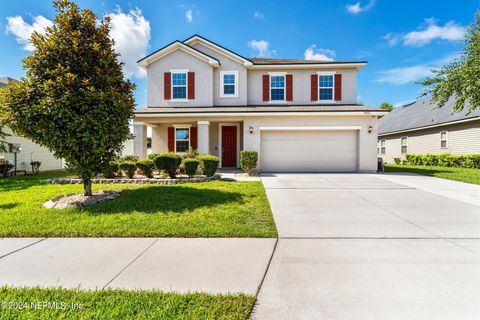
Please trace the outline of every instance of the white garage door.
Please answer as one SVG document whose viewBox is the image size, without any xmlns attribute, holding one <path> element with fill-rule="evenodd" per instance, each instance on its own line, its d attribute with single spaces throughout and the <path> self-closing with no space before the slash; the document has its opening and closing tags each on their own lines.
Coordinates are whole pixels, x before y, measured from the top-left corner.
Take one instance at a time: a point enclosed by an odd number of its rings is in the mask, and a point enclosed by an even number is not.
<svg viewBox="0 0 480 320">
<path fill-rule="evenodd" d="M 346 130 L 344 131 L 263 131 L 261 135 L 261 171 L 266 172 L 353 172 L 357 170 L 357 130 Z"/>
</svg>

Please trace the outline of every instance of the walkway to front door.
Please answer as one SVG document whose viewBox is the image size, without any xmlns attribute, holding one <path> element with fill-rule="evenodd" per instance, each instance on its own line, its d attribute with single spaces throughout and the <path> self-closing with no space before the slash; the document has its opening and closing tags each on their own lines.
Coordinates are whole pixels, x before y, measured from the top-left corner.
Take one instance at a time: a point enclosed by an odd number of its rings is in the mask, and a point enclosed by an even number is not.
<svg viewBox="0 0 480 320">
<path fill-rule="evenodd" d="M 221 126 L 221 137 L 222 143 L 221 147 L 222 167 L 237 167 L 237 126 Z"/>
</svg>

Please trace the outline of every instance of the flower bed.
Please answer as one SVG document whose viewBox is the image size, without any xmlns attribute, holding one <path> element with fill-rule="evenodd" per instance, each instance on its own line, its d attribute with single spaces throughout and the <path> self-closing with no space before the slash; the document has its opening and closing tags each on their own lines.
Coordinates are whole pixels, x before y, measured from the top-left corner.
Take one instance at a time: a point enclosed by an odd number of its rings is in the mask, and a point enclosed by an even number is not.
<svg viewBox="0 0 480 320">
<path fill-rule="evenodd" d="M 215 175 L 210 177 L 205 176 L 189 178 L 190 177 L 178 177 L 173 179 L 169 178 L 161 178 L 159 177 L 149 178 L 96 178 L 92 179 L 92 183 L 97 184 L 163 184 L 167 185 L 176 184 L 198 182 L 206 182 L 212 180 L 218 179 L 221 177 L 219 175 Z M 80 184 L 82 183 L 81 179 L 77 178 L 56 178 L 44 180 L 46 184 Z"/>
</svg>

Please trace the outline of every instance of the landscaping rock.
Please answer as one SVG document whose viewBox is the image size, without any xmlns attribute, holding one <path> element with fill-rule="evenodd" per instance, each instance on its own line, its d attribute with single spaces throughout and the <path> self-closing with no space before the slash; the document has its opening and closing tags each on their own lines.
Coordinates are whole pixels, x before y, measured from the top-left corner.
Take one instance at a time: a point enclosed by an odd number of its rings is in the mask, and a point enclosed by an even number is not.
<svg viewBox="0 0 480 320">
<path fill-rule="evenodd" d="M 104 190 L 100 191 L 94 192 L 92 196 L 85 196 L 82 194 L 73 194 L 63 195 L 50 200 L 44 203 L 43 207 L 47 208 L 64 209 L 64 208 L 73 207 L 90 206 L 107 201 L 115 199 L 120 196 L 120 193 L 113 191 Z"/>
</svg>

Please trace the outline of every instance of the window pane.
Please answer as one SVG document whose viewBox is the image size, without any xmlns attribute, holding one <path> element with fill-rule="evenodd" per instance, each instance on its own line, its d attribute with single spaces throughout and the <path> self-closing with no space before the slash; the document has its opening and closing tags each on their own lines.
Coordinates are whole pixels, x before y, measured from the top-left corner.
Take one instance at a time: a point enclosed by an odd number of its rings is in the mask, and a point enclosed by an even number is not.
<svg viewBox="0 0 480 320">
<path fill-rule="evenodd" d="M 176 131 L 176 139 L 179 140 L 188 140 L 189 138 L 189 129 L 187 128 L 177 128 Z"/>
<path fill-rule="evenodd" d="M 284 89 L 271 89 L 271 100 L 284 100 Z"/>
<path fill-rule="evenodd" d="M 176 99 L 186 99 L 186 87 L 175 87 L 174 85 L 173 90 L 173 98 Z"/>
<path fill-rule="evenodd" d="M 381 146 L 384 147 L 385 147 L 385 140 L 381 140 Z"/>
<path fill-rule="evenodd" d="M 385 147 L 381 147 L 381 154 L 385 154 L 386 152 L 386 148 Z"/>
<path fill-rule="evenodd" d="M 333 76 L 331 75 L 320 75 L 319 78 L 319 87 L 333 87 Z"/>
<path fill-rule="evenodd" d="M 326 89 L 322 88 L 320 89 L 319 90 L 319 100 L 332 100 L 333 98 L 333 89 Z"/>
<path fill-rule="evenodd" d="M 226 95 L 235 94 L 235 85 L 224 85 L 224 94 Z"/>
<path fill-rule="evenodd" d="M 188 151 L 189 145 L 189 141 L 176 141 L 176 152 L 184 152 Z"/>
<path fill-rule="evenodd" d="M 402 146 L 401 149 L 401 153 L 407 153 L 407 146 Z"/>
<path fill-rule="evenodd" d="M 224 77 L 224 84 L 234 84 L 235 82 L 235 75 L 231 74 L 225 74 Z"/>
<path fill-rule="evenodd" d="M 442 141 L 441 142 L 441 148 L 446 148 L 447 146 L 447 142 L 448 141 L 444 140 Z"/>
<path fill-rule="evenodd" d="M 446 140 L 446 132 L 441 132 L 441 140 Z"/>
<path fill-rule="evenodd" d="M 401 144 L 402 146 L 406 146 L 407 142 L 407 138 L 401 138 Z"/>
<path fill-rule="evenodd" d="M 184 73 L 173 73 L 172 76 L 172 84 L 175 85 L 186 85 L 186 74 Z"/>
<path fill-rule="evenodd" d="M 284 76 L 271 76 L 271 87 L 274 88 L 283 88 L 284 86 Z"/>
</svg>

